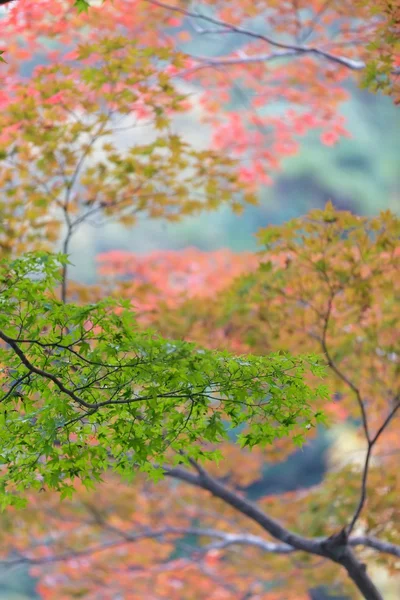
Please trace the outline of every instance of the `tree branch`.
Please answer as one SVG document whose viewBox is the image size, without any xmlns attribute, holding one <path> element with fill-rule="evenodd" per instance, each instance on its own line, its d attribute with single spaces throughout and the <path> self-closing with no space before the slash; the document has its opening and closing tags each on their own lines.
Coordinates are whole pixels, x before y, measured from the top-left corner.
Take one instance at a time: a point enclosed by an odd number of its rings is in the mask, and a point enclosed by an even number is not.
<svg viewBox="0 0 400 600">
<path fill-rule="evenodd" d="M 274 47 L 284 49 L 285 53 L 273 53 L 251 56 L 247 56 L 243 58 L 223 58 L 193 57 L 196 59 L 204 62 L 204 66 L 220 66 L 232 64 L 245 64 L 265 62 L 279 58 L 283 58 L 291 56 L 301 56 L 307 54 L 311 54 L 325 59 L 345 67 L 351 70 L 360 71 L 366 68 L 366 63 L 361 60 L 356 60 L 349 57 L 336 55 L 325 51 L 317 47 L 279 42 L 268 36 L 247 28 L 229 23 L 218 18 L 205 15 L 184 8 L 173 6 L 158 0 L 144 0 L 149 3 L 169 11 L 181 14 L 185 16 L 215 25 L 224 30 L 224 33 L 230 32 L 243 35 L 255 40 L 262 41 Z M 400 74 L 400 66 L 393 69 L 392 74 L 396 75 Z"/>
<path fill-rule="evenodd" d="M 33 373 L 53 382 L 60 390 L 81 406 L 90 409 L 97 408 L 97 406 L 87 402 L 78 396 L 72 391 L 65 387 L 63 383 L 56 377 L 53 374 L 36 367 L 31 363 L 25 354 L 20 348 L 16 342 L 2 331 L 0 331 L 0 338 L 10 346 L 21 361 L 23 365 L 27 368 L 29 372 Z"/>
<path fill-rule="evenodd" d="M 394 416 L 400 404 L 396 404 L 385 420 L 373 438 L 371 438 L 365 405 L 358 387 L 339 369 L 330 353 L 327 342 L 327 334 L 333 305 L 334 293 L 329 298 L 327 310 L 324 319 L 323 329 L 321 341 L 322 348 L 326 357 L 328 365 L 337 376 L 352 390 L 356 397 L 360 410 L 365 438 L 366 438 L 367 448 L 362 474 L 360 496 L 356 509 L 347 528 L 347 535 L 350 535 L 354 528 L 356 523 L 360 516 L 364 507 L 367 497 L 367 485 L 369 469 L 373 448 L 379 437 L 390 422 Z"/>
<path fill-rule="evenodd" d="M 369 466 L 374 446 L 386 428 L 391 422 L 400 406 L 400 398 L 398 395 L 394 400 L 394 406 L 385 419 L 373 437 L 368 439 L 368 446 L 363 470 L 361 492 L 359 502 L 348 528 L 348 534 L 352 532 L 357 521 L 360 516 L 366 501 L 367 493 L 367 482 Z"/>
<path fill-rule="evenodd" d="M 164 471 L 166 476 L 181 480 L 211 492 L 213 496 L 218 497 L 231 506 L 257 523 L 267 532 L 281 542 L 294 548 L 300 550 L 314 554 L 322 555 L 319 542 L 312 539 L 306 538 L 293 533 L 288 530 L 277 521 L 265 513 L 254 504 L 245 498 L 239 495 L 208 474 L 203 468 L 198 465 L 197 469 L 201 468 L 201 473 L 197 475 L 185 469 L 178 467 L 174 468 L 164 467 Z"/>
<path fill-rule="evenodd" d="M 261 510 L 253 503 L 229 488 L 207 473 L 203 467 L 191 461 L 192 466 L 196 469 L 197 475 L 181 467 L 172 468 L 164 467 L 165 475 L 188 483 L 208 491 L 215 497 L 220 499 L 255 522 L 272 536 L 284 544 L 293 547 L 293 551 L 297 550 L 324 557 L 344 567 L 352 581 L 367 600 L 383 600 L 382 596 L 367 573 L 366 566 L 358 561 L 351 549 L 347 533 L 343 530 L 330 538 L 312 539 L 301 536 L 290 531 L 277 521 Z"/>
<path fill-rule="evenodd" d="M 128 398 L 120 398 L 114 399 L 113 395 L 107 399 L 96 403 L 91 403 L 84 400 L 76 391 L 88 388 L 89 384 L 79 387 L 75 387 L 75 390 L 68 389 L 61 380 L 50 372 L 37 367 L 33 365 L 26 355 L 21 349 L 18 344 L 19 340 L 12 338 L 0 330 L 0 338 L 10 346 L 28 371 L 54 383 L 59 390 L 81 407 L 88 409 L 91 414 L 104 407 L 116 405 L 128 405 L 153 399 L 153 395 L 140 395 L 136 397 Z M 171 397 L 185 399 L 208 397 L 206 398 L 212 398 L 211 394 L 200 390 L 195 392 L 190 392 L 177 388 L 169 392 L 164 392 L 159 394 L 159 398 L 169 398 Z M 111 371 L 96 380 L 97 382 L 109 376 L 113 371 L 123 369 L 125 365 L 115 365 Z M 3 400 L 11 394 L 9 390 Z M 54 343 L 49 345 L 54 347 Z M 104 364 L 105 368 L 109 365 Z M 93 380 L 90 385 L 95 383 Z"/>
<path fill-rule="evenodd" d="M 327 558 L 342 565 L 367 600 L 382 600 L 381 595 L 367 575 L 365 565 L 361 564 L 352 553 L 349 547 L 361 546 L 370 547 L 380 552 L 400 557 L 400 546 L 379 540 L 371 536 L 357 536 L 348 540 L 345 530 L 334 536 L 309 540 L 291 533 L 252 504 L 224 486 L 208 474 L 203 467 L 191 461 L 198 474 L 196 475 L 180 468 L 164 468 L 167 475 L 199 486 L 226 501 L 254 520 L 269 532 L 273 531 L 277 534 L 293 541 L 298 547 L 285 543 L 276 543 L 268 541 L 257 535 L 227 532 L 209 528 L 189 527 L 166 527 L 154 530 L 148 529 L 135 533 L 128 532 L 107 523 L 95 507 L 86 506 L 94 515 L 96 524 L 101 526 L 120 539 L 92 546 L 84 550 L 71 550 L 50 556 L 37 558 L 22 555 L 10 560 L 0 561 L 3 568 L 9 568 L 20 564 L 41 565 L 76 559 L 147 539 L 157 539 L 161 542 L 170 542 L 169 537 L 192 535 L 216 540 L 208 544 L 197 548 L 196 553 L 207 553 L 212 550 L 220 550 L 236 545 L 255 547 L 268 554 L 291 554 L 308 548 L 306 552 Z"/>
<path fill-rule="evenodd" d="M 395 397 L 395 398 L 393 402 L 394 405 L 392 409 L 387 416 L 384 421 L 371 440 L 371 444 L 374 445 L 377 441 L 383 432 L 393 419 L 394 418 L 396 413 L 400 408 L 400 394 Z"/>
<path fill-rule="evenodd" d="M 365 407 L 359 388 L 339 369 L 330 353 L 327 342 L 327 334 L 333 305 L 334 295 L 332 294 L 328 301 L 328 305 L 324 320 L 322 336 L 321 340 L 320 340 L 322 348 L 327 360 L 327 364 L 338 377 L 352 390 L 356 397 L 357 402 L 359 406 L 365 435 L 368 444 L 370 442 L 369 427 Z"/>
<path fill-rule="evenodd" d="M 101 524 L 123 539 L 112 542 L 107 542 L 81 550 L 71 550 L 49 556 L 34 558 L 23 555 L 17 557 L 9 560 L 0 561 L 0 565 L 4 568 L 16 566 L 20 564 L 39 565 L 60 562 L 74 558 L 79 558 L 95 554 L 130 543 L 134 543 L 144 539 L 159 539 L 167 537 L 171 537 L 191 535 L 208 538 L 214 538 L 220 541 L 214 544 L 208 545 L 199 549 L 206 552 L 212 549 L 219 548 L 224 548 L 234 545 L 241 545 L 257 547 L 267 553 L 284 554 L 288 554 L 296 551 L 293 547 L 283 544 L 277 544 L 266 541 L 260 537 L 249 534 L 243 534 L 229 533 L 213 529 L 190 527 L 167 527 L 155 530 L 148 530 L 133 534 L 120 530 L 113 526 L 110 529 L 106 523 Z"/>
<path fill-rule="evenodd" d="M 249 64 L 269 62 L 274 60 L 307 55 L 313 55 L 321 57 L 352 70 L 359 71 L 363 70 L 366 66 L 364 62 L 333 54 L 318 48 L 301 46 L 293 46 L 287 45 L 284 51 L 265 54 L 251 55 L 253 56 L 244 55 L 240 57 L 212 58 L 194 55 L 189 55 L 193 58 L 204 63 L 205 66 L 219 66 L 241 64 Z"/>
<path fill-rule="evenodd" d="M 354 547 L 359 546 L 369 547 L 374 549 L 382 553 L 390 554 L 394 556 L 400 557 L 400 546 L 389 542 L 379 540 L 379 539 L 373 536 L 365 535 L 358 535 L 349 539 L 349 545 Z"/>
</svg>

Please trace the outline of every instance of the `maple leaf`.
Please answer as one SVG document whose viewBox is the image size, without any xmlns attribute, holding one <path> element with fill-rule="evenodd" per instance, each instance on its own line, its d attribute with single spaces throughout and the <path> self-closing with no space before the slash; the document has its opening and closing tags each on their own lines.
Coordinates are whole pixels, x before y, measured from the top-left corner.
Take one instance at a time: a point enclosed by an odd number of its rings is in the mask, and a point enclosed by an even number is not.
<svg viewBox="0 0 400 600">
<path fill-rule="evenodd" d="M 89 0 L 75 0 L 74 3 L 74 7 L 77 9 L 78 13 L 87 12 L 90 7 L 90 2 L 87 1 Z"/>
</svg>

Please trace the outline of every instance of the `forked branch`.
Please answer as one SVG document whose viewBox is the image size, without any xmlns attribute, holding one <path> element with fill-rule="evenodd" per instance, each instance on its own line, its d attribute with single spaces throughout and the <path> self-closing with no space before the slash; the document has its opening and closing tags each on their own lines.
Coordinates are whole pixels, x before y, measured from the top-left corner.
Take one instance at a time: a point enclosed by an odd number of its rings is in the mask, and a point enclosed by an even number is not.
<svg viewBox="0 0 400 600">
<path fill-rule="evenodd" d="M 235 491 L 229 488 L 213 477 L 201 466 L 191 461 L 197 473 L 188 470 L 180 467 L 173 468 L 165 467 L 165 474 L 169 477 L 175 478 L 208 491 L 215 497 L 220 499 L 239 512 L 258 524 L 261 528 L 283 544 L 292 546 L 294 550 L 306 552 L 310 554 L 324 557 L 344 567 L 352 581 L 367 600 L 383 600 L 382 596 L 367 573 L 366 566 L 358 560 L 352 551 L 351 546 L 360 544 L 351 544 L 345 530 L 336 535 L 329 538 L 317 539 L 307 538 L 290 531 L 279 522 L 268 515 L 257 506 Z"/>
</svg>

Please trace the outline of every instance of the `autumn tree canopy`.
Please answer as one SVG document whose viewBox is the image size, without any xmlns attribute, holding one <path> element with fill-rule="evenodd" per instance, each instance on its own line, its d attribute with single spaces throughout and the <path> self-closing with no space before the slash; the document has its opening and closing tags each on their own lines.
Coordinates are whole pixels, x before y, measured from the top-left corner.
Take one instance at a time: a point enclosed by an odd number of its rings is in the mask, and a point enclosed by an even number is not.
<svg viewBox="0 0 400 600">
<path fill-rule="evenodd" d="M 150 256 L 137 273 L 147 286 L 113 281 L 115 295 L 126 297 L 125 309 L 143 299 L 154 299 L 139 318 L 139 328 L 147 327 L 150 320 L 167 337 L 190 339 L 205 346 L 227 348 L 242 354 L 251 351 L 271 361 L 271 352 L 321 353 L 327 366 L 329 396 L 323 387 L 311 401 L 315 421 L 299 422 L 299 408 L 278 418 L 276 410 L 289 395 L 280 383 L 277 404 L 260 403 L 251 423 L 247 381 L 242 422 L 250 424 L 250 429 L 242 429 L 235 397 L 228 413 L 236 429 L 229 432 L 225 415 L 231 399 L 212 407 L 212 418 L 198 419 L 196 397 L 187 398 L 188 413 L 173 410 L 177 398 L 161 402 L 160 385 L 165 386 L 168 363 L 161 351 L 160 383 L 153 383 L 158 363 L 153 359 L 143 372 L 151 379 L 149 390 L 157 389 L 157 405 L 145 403 L 144 419 L 131 428 L 132 407 L 114 412 L 112 400 L 85 419 L 69 426 L 68 440 L 60 427 L 55 448 L 43 440 L 50 459 L 36 468 L 40 478 L 29 484 L 45 490 L 54 480 L 65 495 L 76 492 L 70 504 L 59 506 L 53 495 L 31 497 L 22 528 L 12 544 L 24 558 L 9 559 L 6 564 L 28 563 L 41 578 L 40 588 L 46 598 L 62 592 L 67 598 L 86 589 L 91 598 L 102 597 L 105 585 L 112 598 L 121 593 L 136 599 L 156 592 L 190 598 L 195 581 L 197 597 L 237 598 L 248 590 L 258 598 L 274 598 L 265 586 L 282 569 L 292 576 L 280 582 L 275 598 L 283 598 L 291 592 L 295 574 L 297 592 L 306 595 L 308 587 L 335 581 L 336 589 L 353 596 L 354 589 L 335 563 L 343 566 L 366 598 L 382 597 L 367 574 L 373 573 L 377 553 L 394 577 L 399 554 L 397 440 L 399 397 L 398 335 L 396 329 L 399 318 L 398 288 L 400 220 L 389 212 L 369 221 L 328 207 L 280 228 L 270 228 L 259 234 L 263 249 L 249 275 L 242 276 L 217 294 L 214 302 L 192 292 L 191 281 L 197 266 L 210 257 L 192 252 L 170 257 L 169 267 L 159 271 L 159 256 Z M 243 496 L 243 490 L 261 476 L 264 460 L 279 460 L 315 434 L 318 420 L 332 426 L 344 416 L 356 419 L 362 450 L 356 461 L 350 460 L 336 466 L 319 487 L 282 497 L 282 503 L 266 497 L 254 505 Z M 132 452 L 149 464 L 140 446 L 149 434 L 159 457 L 165 442 L 169 445 L 162 471 L 168 478 L 153 486 L 138 478 L 134 486 L 108 478 L 101 488 L 100 501 L 94 502 L 90 489 L 92 481 L 75 470 L 90 456 L 91 476 L 108 464 L 115 470 L 114 440 L 121 444 L 128 426 L 131 452 L 118 459 L 118 472 L 132 473 Z M 98 366 L 100 349 L 111 353 L 112 330 L 107 328 L 104 344 L 99 341 L 92 352 L 73 349 L 61 347 L 55 365 L 58 380 L 64 372 L 70 387 L 83 376 L 110 378 L 111 384 L 86 388 L 92 403 L 94 393 L 108 397 L 110 388 L 121 390 L 125 380 L 112 365 Z M 170 357 L 177 384 L 188 381 L 188 397 L 199 372 L 220 355 L 212 353 L 193 363 L 193 354 L 185 355 L 180 341 L 181 354 Z M 205 453 L 222 452 L 223 460 L 206 469 L 189 457 Z M 142 338 L 132 338 L 133 320 L 128 310 L 128 328 L 117 345 L 122 352 Z M 228 381 L 237 394 L 244 376 L 226 356 L 223 363 L 238 374 L 237 384 L 229 370 Z M 92 322 L 87 308 L 57 303 L 64 314 L 84 314 Z M 157 440 L 156 406 L 167 410 L 168 422 L 163 411 L 162 432 Z M 226 277 L 228 255 L 223 262 L 214 260 L 216 289 L 220 268 Z M 184 290 L 184 273 L 189 294 L 176 300 L 174 281 Z M 43 542 L 30 549 L 26 537 L 33 525 L 35 539 Z M 127 256 L 108 256 L 108 264 L 128 264 Z M 49 416 L 43 408 L 36 424 L 49 427 Z M 168 479 L 189 483 L 189 489 L 168 485 Z M 187 443 L 195 434 L 203 440 L 199 448 Z M 117 568 L 122 576 L 110 581 L 111 568 Z M 273 410 L 273 426 L 267 430 L 268 411 Z M 208 492 L 200 504 L 196 487 Z M 232 439 L 253 451 L 235 449 Z M 97 339 L 90 328 L 87 342 L 92 343 Z M 168 464 L 176 450 L 178 465 Z M 49 360 L 41 348 L 33 356 L 43 355 L 47 365 Z M 315 556 L 330 559 L 322 567 Z M 132 560 L 138 575 L 131 579 Z M 303 373 L 311 384 L 316 375 Z M 167 270 L 172 288 L 164 284 Z M 79 368 L 70 376 L 71 362 Z M 298 384 L 291 380 L 298 400 Z M 226 426 L 218 426 L 217 412 Z M 110 491 L 117 484 L 118 498 Z M 218 364 L 219 378 L 226 376 Z M 121 333 L 121 320 L 114 325 Z M 87 393 L 81 384 L 78 393 Z"/>
<path fill-rule="evenodd" d="M 324 144 L 334 144 L 346 134 L 345 123 L 337 111 L 338 105 L 349 97 L 344 84 L 354 74 L 367 86 L 387 92 L 397 101 L 399 90 L 399 7 L 397 2 L 362 0 L 350 3 L 342 0 L 253 3 L 245 1 L 234 3 L 224 0 L 204 3 L 200 9 L 188 7 L 187 2 L 161 2 L 154 0 L 117 0 L 93 6 L 85 13 L 72 8 L 73 0 L 43 0 L 39 5 L 28 0 L 15 0 L 7 10 L 2 26 L 9 68 L 14 70 L 36 54 L 39 61 L 77 65 L 74 59 L 83 54 L 95 61 L 95 50 L 103 46 L 106 38 L 117 33 L 127 35 L 126 48 L 138 41 L 142 47 L 154 50 L 154 57 L 162 51 L 163 59 L 157 66 L 176 80 L 190 81 L 202 90 L 199 101 L 204 112 L 204 120 L 213 127 L 213 146 L 227 156 L 240 159 L 240 180 L 250 186 L 268 181 L 282 158 L 296 152 L 302 136 L 310 130 L 318 131 Z M 137 91 L 137 83 L 124 74 L 125 95 Z M 241 111 L 230 109 L 233 99 L 240 95 Z M 281 108 L 279 112 L 267 110 L 278 102 Z M 200 44 L 204 51 L 201 57 L 194 51 Z M 5 99 L 10 96 L 3 82 L 2 91 Z M 135 98 L 136 111 L 140 98 Z M 243 95 L 242 87 L 249 91 Z"/>
<path fill-rule="evenodd" d="M 41 597 L 226 599 L 307 597 L 309 587 L 329 584 L 340 592 L 375 600 L 384 598 L 373 573 L 378 560 L 394 578 L 398 570 L 399 546 L 395 426 L 399 410 L 399 219 L 389 212 L 367 221 L 331 206 L 281 227 L 260 232 L 261 251 L 257 254 L 166 252 L 140 257 L 115 252 L 99 256 L 100 283 L 92 288 L 70 282 L 67 257 L 71 240 L 84 222 L 98 227 L 110 219 L 132 228 L 141 216 L 172 221 L 226 204 L 238 211 L 255 202 L 258 185 L 269 183 L 283 158 L 297 151 L 300 138 L 313 129 L 328 146 L 348 134 L 337 107 L 348 97 L 347 81 L 354 73 L 363 84 L 399 99 L 398 3 L 383 2 L 205 2 L 199 10 L 180 2 L 118 0 L 88 7 L 84 0 L 16 0 L 7 6 L 3 16 L 0 106 L 0 303 L 1 468 L 0 501 L 4 510 L 4 566 L 27 564 L 38 578 Z M 247 486 L 261 479 L 266 461 L 277 461 L 315 436 L 321 426 L 352 418 L 362 447 L 361 460 L 336 466 L 315 489 L 250 502 Z M 189 113 L 196 104 L 211 135 L 209 148 L 196 148 L 174 129 L 176 116 Z M 118 131 L 129 131 L 129 143 L 123 149 L 114 142 Z M 231 106 L 243 87 L 249 91 L 238 110 Z"/>
</svg>

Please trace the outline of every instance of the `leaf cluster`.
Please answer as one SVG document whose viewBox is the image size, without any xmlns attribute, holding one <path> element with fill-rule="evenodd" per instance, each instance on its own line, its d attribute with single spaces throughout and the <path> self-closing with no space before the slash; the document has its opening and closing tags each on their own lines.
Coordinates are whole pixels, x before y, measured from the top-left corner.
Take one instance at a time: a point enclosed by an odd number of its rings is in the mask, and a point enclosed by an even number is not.
<svg viewBox="0 0 400 600">
<path fill-rule="evenodd" d="M 316 356 L 292 357 L 285 353 L 275 353 L 267 357 L 245 356 L 235 357 L 226 352 L 212 352 L 181 341 L 167 341 L 150 330 L 140 332 L 128 303 L 104 300 L 92 305 L 63 304 L 54 297 L 54 289 L 64 257 L 46 254 L 27 255 L 12 262 L 2 262 L 0 277 L 1 302 L 0 337 L 3 343 L 0 353 L 2 398 L 1 407 L 2 462 L 4 469 L 2 484 L 2 504 L 12 501 L 11 492 L 29 487 L 72 491 L 74 477 L 86 482 L 99 479 L 109 467 L 130 477 L 138 470 L 148 471 L 155 477 L 162 474 L 161 465 L 169 449 L 195 458 L 208 455 L 203 442 L 217 442 L 227 438 L 229 428 L 244 425 L 246 430 L 238 441 L 243 445 L 267 444 L 290 433 L 299 423 L 305 430 L 314 425 L 317 417 L 312 410 L 314 399 L 327 393 L 323 387 L 306 385 L 303 374 L 312 371 L 320 378 L 322 371 Z"/>
</svg>

